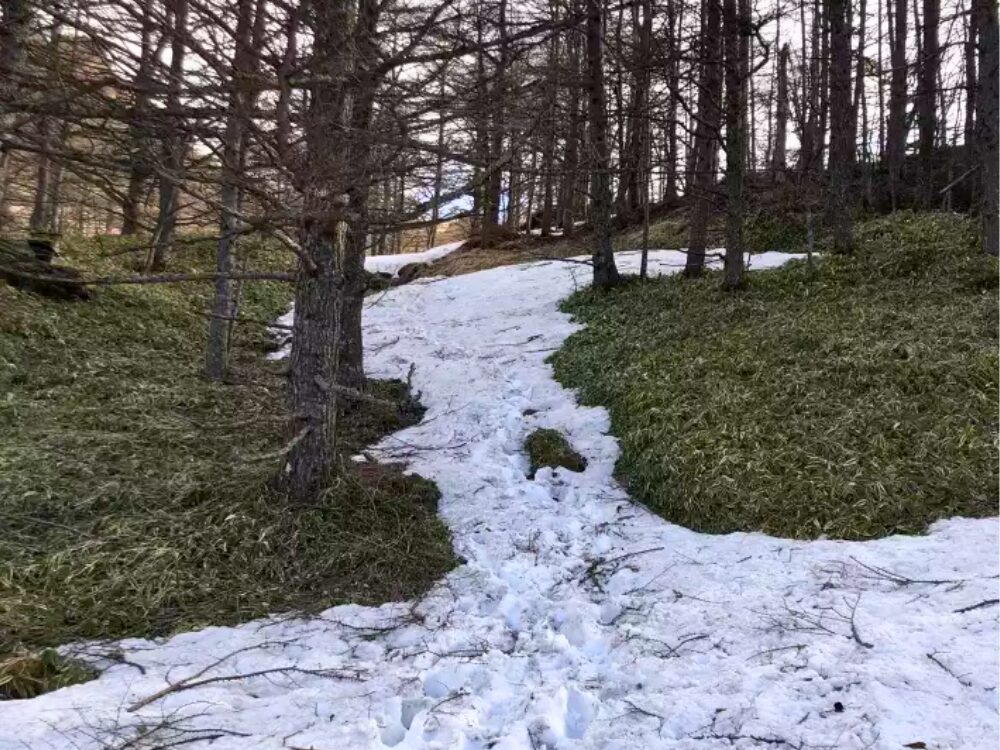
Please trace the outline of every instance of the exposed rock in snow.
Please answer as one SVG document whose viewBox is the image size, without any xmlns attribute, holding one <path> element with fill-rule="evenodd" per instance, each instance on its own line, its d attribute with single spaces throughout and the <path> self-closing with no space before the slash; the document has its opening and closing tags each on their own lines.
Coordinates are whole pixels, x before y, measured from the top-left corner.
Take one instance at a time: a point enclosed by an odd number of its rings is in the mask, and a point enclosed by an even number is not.
<svg viewBox="0 0 1000 750">
<path fill-rule="evenodd" d="M 428 409 L 424 422 L 384 440 L 380 451 L 439 483 L 442 511 L 465 563 L 421 601 L 370 608 L 343 605 L 312 619 L 280 618 L 183 634 L 163 642 L 129 640 L 119 644 L 127 661 L 114 663 L 99 680 L 24 702 L 0 704 L 0 749 L 114 747 L 143 730 L 166 742 L 207 738 L 185 747 L 339 750 L 394 747 L 476 750 L 706 748 L 989 748 L 997 741 L 997 607 L 977 604 L 998 598 L 997 520 L 942 520 L 924 537 L 893 537 L 871 542 L 789 541 L 757 534 L 703 535 L 670 524 L 632 504 L 611 477 L 618 450 L 603 409 L 579 407 L 543 361 L 576 327 L 556 309 L 559 298 L 588 282 L 586 266 L 548 261 L 447 279 L 421 280 L 370 299 L 364 320 L 372 375 L 400 377 L 415 362 L 414 383 Z M 544 469 L 529 481 L 521 442 L 536 427 L 559 428 L 588 461 L 583 473 Z M 664 251 L 651 254 L 651 268 L 669 272 L 683 266 L 683 255 Z M 782 262 L 777 254 L 755 257 L 755 268 Z M 618 257 L 625 267 L 638 264 L 635 255 Z"/>
</svg>

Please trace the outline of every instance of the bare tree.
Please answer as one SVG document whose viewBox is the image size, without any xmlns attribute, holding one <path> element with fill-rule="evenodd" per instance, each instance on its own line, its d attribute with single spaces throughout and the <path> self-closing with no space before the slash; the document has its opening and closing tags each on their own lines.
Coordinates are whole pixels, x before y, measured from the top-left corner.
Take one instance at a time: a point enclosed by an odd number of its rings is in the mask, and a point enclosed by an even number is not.
<svg viewBox="0 0 1000 750">
<path fill-rule="evenodd" d="M 619 277 L 615 262 L 611 241 L 611 215 L 610 155 L 604 74 L 603 41 L 604 0 L 586 0 L 586 21 L 587 77 L 589 129 L 589 143 L 591 166 L 591 222 L 593 226 L 593 247 L 592 254 L 594 287 L 607 288 L 618 283 Z"/>
<path fill-rule="evenodd" d="M 851 101 L 851 59 L 849 10 L 847 0 L 827 0 L 827 15 L 830 20 L 831 52 L 831 82 L 830 101 L 831 113 L 828 206 L 830 223 L 833 231 L 833 243 L 835 252 L 848 253 L 853 249 L 850 195 L 851 176 L 855 153 L 853 108 Z"/>
</svg>

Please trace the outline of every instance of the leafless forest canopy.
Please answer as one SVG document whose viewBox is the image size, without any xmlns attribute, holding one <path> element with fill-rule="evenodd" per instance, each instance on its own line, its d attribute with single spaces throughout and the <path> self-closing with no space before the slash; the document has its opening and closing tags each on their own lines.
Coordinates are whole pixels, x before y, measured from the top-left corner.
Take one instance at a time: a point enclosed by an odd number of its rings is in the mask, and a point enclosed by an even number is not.
<svg viewBox="0 0 1000 750">
<path fill-rule="evenodd" d="M 364 396 L 360 318 L 365 256 L 435 243 L 443 229 L 460 224 L 483 247 L 526 233 L 578 235 L 591 255 L 596 286 L 618 282 L 610 236 L 617 229 L 646 223 L 654 213 L 684 208 L 688 224 L 687 275 L 701 274 L 711 221 L 724 221 L 726 287 L 744 284 L 743 232 L 748 211 L 816 214 L 830 230 L 835 251 L 850 253 L 855 215 L 900 209 L 972 211 L 982 217 L 984 250 L 997 254 L 997 8 L 994 0 L 632 0 L 561 0 L 521 2 L 506 0 L 3 0 L 0 36 L 0 220 L 6 233 L 132 235 L 139 249 L 137 272 L 145 282 L 185 280 L 170 267 L 187 235 L 212 235 L 217 243 L 215 298 L 205 369 L 216 380 L 224 376 L 234 282 L 256 272 L 238 261 L 244 238 L 263 237 L 288 253 L 288 274 L 270 274 L 294 283 L 296 316 L 290 375 L 293 420 L 285 482 L 292 498 L 308 499 L 334 466 L 337 401 Z"/>
</svg>

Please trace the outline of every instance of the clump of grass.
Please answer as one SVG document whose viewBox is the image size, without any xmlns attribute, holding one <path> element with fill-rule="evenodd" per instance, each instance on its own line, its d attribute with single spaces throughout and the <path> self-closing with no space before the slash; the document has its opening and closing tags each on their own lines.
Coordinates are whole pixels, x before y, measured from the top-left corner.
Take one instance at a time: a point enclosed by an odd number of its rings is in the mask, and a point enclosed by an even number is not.
<svg viewBox="0 0 1000 750">
<path fill-rule="evenodd" d="M 997 347 L 996 262 L 979 252 L 973 223 L 961 216 L 900 214 L 859 225 L 855 257 L 823 256 L 812 273 L 803 262 L 752 274 L 747 292 L 725 294 L 715 273 L 697 282 L 675 277 L 628 285 L 608 293 L 581 292 L 568 299 L 564 308 L 586 324 L 552 359 L 560 382 L 579 389 L 583 402 L 608 406 L 623 451 L 617 470 L 634 495 L 669 520 L 706 532 L 757 531 L 797 538 L 829 537 L 864 539 L 895 533 L 918 533 L 943 516 L 995 516 L 997 504 Z"/>
<path fill-rule="evenodd" d="M 268 487 L 281 468 L 280 448 L 288 441 L 283 365 L 262 360 L 265 326 L 239 325 L 234 331 L 231 384 L 210 383 L 201 373 L 211 284 L 116 286 L 100 290 L 93 302 L 59 304 L 0 284 L 0 434 L 0 646 L 0 654 L 82 639 L 161 635 L 210 624 L 229 624 L 279 611 L 314 610 L 348 601 L 371 604 L 418 595 L 455 564 L 449 534 L 435 512 L 437 494 L 433 484 L 395 469 L 348 465 L 340 479 L 309 507 L 295 507 Z M 390 431 L 420 419 L 420 409 L 399 381 L 371 384 L 374 394 L 399 403 L 397 407 L 355 405 L 341 421 L 343 450 L 354 452 Z M 129 268 L 130 255 L 106 242 L 67 244 L 67 262 L 90 274 L 119 273 Z M 291 289 L 276 283 L 256 282 L 243 285 L 240 313 L 249 319 L 271 320 L 287 307 Z M 212 245 L 195 244 L 177 252 L 174 270 L 211 269 Z M 251 268 L 274 267 L 288 260 L 272 248 L 249 246 Z"/>
<path fill-rule="evenodd" d="M 96 671 L 81 661 L 63 656 L 54 649 L 49 648 L 36 652 L 20 652 L 0 659 L 0 700 L 11 700 L 32 698 L 44 693 L 91 680 L 96 676 Z"/>
<path fill-rule="evenodd" d="M 577 472 L 583 471 L 586 467 L 586 460 L 573 449 L 563 434 L 556 430 L 547 428 L 535 429 L 526 439 L 524 446 L 530 462 L 529 479 L 542 467 L 562 467 Z"/>
</svg>

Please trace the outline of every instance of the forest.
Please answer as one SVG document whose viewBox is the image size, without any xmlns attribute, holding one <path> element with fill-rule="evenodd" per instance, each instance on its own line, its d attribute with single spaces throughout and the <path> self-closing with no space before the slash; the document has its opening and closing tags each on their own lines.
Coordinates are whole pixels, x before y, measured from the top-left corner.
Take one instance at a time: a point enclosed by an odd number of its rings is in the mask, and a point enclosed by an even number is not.
<svg viewBox="0 0 1000 750">
<path fill-rule="evenodd" d="M 994 0 L 0 0 L 0 750 L 19 748 L 531 748 L 983 748 L 998 740 L 998 267 L 1000 232 L 1000 40 Z"/>
</svg>

